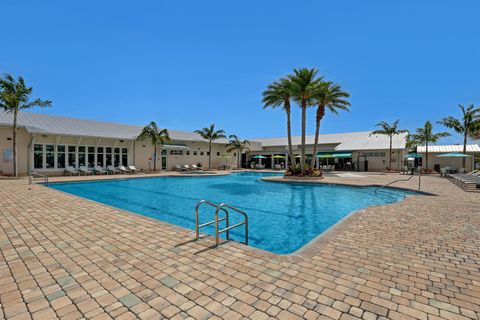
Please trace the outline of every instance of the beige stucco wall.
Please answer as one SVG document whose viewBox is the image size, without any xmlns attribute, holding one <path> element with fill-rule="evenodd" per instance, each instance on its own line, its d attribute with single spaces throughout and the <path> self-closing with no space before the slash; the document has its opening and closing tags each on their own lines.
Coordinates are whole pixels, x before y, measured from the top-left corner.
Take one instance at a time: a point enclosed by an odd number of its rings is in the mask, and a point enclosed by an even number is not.
<svg viewBox="0 0 480 320">
<path fill-rule="evenodd" d="M 4 149 L 13 149 L 12 128 L 0 127 L 0 174 L 7 175 L 13 175 L 13 162 L 4 162 Z M 27 171 L 28 155 L 28 147 L 30 135 L 22 128 L 18 130 L 17 137 L 17 164 L 19 175 L 26 175 Z"/>
<path fill-rule="evenodd" d="M 188 141 L 170 141 L 168 144 L 176 145 L 175 144 L 188 146 L 190 148 L 182 150 L 182 155 L 170 155 L 170 149 L 165 149 L 167 153 L 167 170 L 174 170 L 175 165 L 189 165 L 201 163 L 203 168 L 208 168 L 208 156 L 207 154 L 209 146 L 208 142 Z M 137 168 L 148 169 L 153 169 L 153 159 L 154 149 L 152 144 L 148 141 L 137 141 L 135 144 L 135 164 Z M 236 151 L 227 153 L 225 144 L 212 143 L 211 169 L 217 169 L 222 164 L 228 164 L 235 168 L 237 161 L 234 155 Z M 162 146 L 157 146 L 157 170 L 161 169 L 162 153 Z M 222 158 L 216 154 L 231 156 L 228 159 Z M 189 151 L 189 155 L 185 154 L 187 150 Z M 203 151 L 203 156 L 199 154 Z M 198 155 L 193 155 L 195 151 Z"/>
</svg>

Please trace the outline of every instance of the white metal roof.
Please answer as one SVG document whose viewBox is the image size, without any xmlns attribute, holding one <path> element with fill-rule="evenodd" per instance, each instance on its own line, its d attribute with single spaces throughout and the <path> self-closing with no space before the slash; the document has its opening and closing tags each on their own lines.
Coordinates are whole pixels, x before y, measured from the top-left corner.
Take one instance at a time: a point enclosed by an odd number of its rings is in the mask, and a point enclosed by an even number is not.
<svg viewBox="0 0 480 320">
<path fill-rule="evenodd" d="M 372 134 L 371 130 L 366 132 L 341 133 L 335 134 L 321 134 L 319 137 L 319 144 L 339 144 L 333 149 L 339 151 L 370 150 L 389 149 L 389 137 L 385 135 Z M 253 139 L 261 143 L 262 147 L 285 146 L 287 145 L 287 137 L 283 137 L 279 138 L 271 138 Z M 392 149 L 405 149 L 406 145 L 406 139 L 407 133 L 406 133 L 393 136 L 392 145 Z M 301 136 L 294 136 L 292 139 L 292 145 L 301 145 Z M 306 136 L 306 145 L 314 145 L 314 136 Z"/>
<path fill-rule="evenodd" d="M 439 153 L 458 152 L 463 152 L 463 145 L 429 145 L 428 148 L 428 152 L 431 153 Z M 480 146 L 477 144 L 468 144 L 467 147 L 467 152 L 480 152 Z M 426 147 L 424 146 L 418 146 L 417 148 L 417 152 L 420 153 L 425 153 L 426 151 Z"/>
<path fill-rule="evenodd" d="M 143 127 L 139 126 L 121 124 L 88 120 L 78 119 L 66 117 L 32 113 L 28 112 L 20 112 L 17 119 L 19 127 L 25 128 L 29 133 L 36 134 L 43 134 L 69 136 L 94 137 L 119 139 L 123 139 L 127 140 L 134 139 L 139 135 Z M 174 130 L 169 130 L 169 134 L 172 140 L 181 141 L 205 141 L 201 136 L 193 132 L 178 131 Z M 11 126 L 13 122 L 13 115 L 0 110 L 0 126 Z M 227 139 L 218 139 L 215 143 L 226 143 Z"/>
</svg>

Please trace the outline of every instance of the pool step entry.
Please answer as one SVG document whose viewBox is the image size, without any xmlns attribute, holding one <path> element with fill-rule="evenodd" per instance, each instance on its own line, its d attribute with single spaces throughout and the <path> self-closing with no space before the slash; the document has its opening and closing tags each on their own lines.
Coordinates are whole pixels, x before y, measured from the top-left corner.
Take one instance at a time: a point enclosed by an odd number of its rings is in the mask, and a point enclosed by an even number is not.
<svg viewBox="0 0 480 320">
<path fill-rule="evenodd" d="M 244 244 L 248 245 L 248 215 L 240 209 L 236 208 L 224 203 L 217 205 L 209 201 L 205 200 L 200 200 L 197 204 L 195 208 L 195 238 L 197 241 L 200 237 L 200 228 L 202 228 L 214 224 L 215 226 L 215 244 L 217 247 L 220 243 L 220 234 L 226 233 L 226 239 L 229 240 L 229 230 L 245 225 L 245 239 Z M 201 224 L 199 222 L 199 208 L 203 205 L 208 205 L 215 208 L 214 220 Z M 230 226 L 229 223 L 229 210 L 236 212 L 240 214 L 244 217 L 244 220 L 240 222 Z M 222 229 L 219 228 L 219 222 L 225 221 L 226 226 Z M 222 212 L 226 215 L 222 218 L 219 218 L 219 213 Z"/>
</svg>

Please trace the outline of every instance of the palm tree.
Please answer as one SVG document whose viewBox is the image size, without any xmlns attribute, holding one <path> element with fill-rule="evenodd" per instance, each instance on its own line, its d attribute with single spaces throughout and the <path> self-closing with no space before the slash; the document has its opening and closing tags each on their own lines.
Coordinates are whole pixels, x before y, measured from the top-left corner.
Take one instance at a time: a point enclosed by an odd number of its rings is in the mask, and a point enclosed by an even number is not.
<svg viewBox="0 0 480 320">
<path fill-rule="evenodd" d="M 293 165 L 296 166 L 296 161 L 293 152 L 292 144 L 291 125 L 291 106 L 290 102 L 291 96 L 290 92 L 291 86 L 291 81 L 287 78 L 282 78 L 278 81 L 276 81 L 268 86 L 266 90 L 262 93 L 263 97 L 262 101 L 264 104 L 263 109 L 270 107 L 275 108 L 281 106 L 285 112 L 287 117 L 287 127 L 288 147 L 289 155 Z"/>
<path fill-rule="evenodd" d="M 16 81 L 11 75 L 7 74 L 3 78 L 0 78 L 0 109 L 2 109 L 8 113 L 13 113 L 13 123 L 12 127 L 13 133 L 13 173 L 15 177 L 18 175 L 17 160 L 17 133 L 18 129 L 17 124 L 17 119 L 18 113 L 22 110 L 30 109 L 34 107 L 47 107 L 51 106 L 52 101 L 38 99 L 30 100 L 30 95 L 34 89 L 26 85 L 23 77 L 19 76 Z"/>
<path fill-rule="evenodd" d="M 393 136 L 407 132 L 409 131 L 405 130 L 398 129 L 399 120 L 397 120 L 390 124 L 385 121 L 380 121 L 376 126 L 381 128 L 378 130 L 376 130 L 371 133 L 372 134 L 387 135 L 389 138 L 389 163 L 388 170 L 392 169 L 391 165 L 392 163 L 392 146 Z"/>
<path fill-rule="evenodd" d="M 329 81 L 323 81 L 318 84 L 314 97 L 314 101 L 317 106 L 316 117 L 315 140 L 314 138 L 313 156 L 311 162 L 311 168 L 314 168 L 317 160 L 316 156 L 318 145 L 320 124 L 325 114 L 325 110 L 327 109 L 334 114 L 338 115 L 338 110 L 350 111 L 349 110 L 350 103 L 346 100 L 350 95 L 346 92 L 341 89 L 340 85 L 334 83 Z"/>
<path fill-rule="evenodd" d="M 212 142 L 219 139 L 224 138 L 226 138 L 225 131 L 223 130 L 215 130 L 215 128 L 214 124 L 211 124 L 210 127 L 206 127 L 200 130 L 193 131 L 198 134 L 203 138 L 209 141 L 209 155 L 208 170 L 210 170 L 211 164 L 211 154 Z"/>
<path fill-rule="evenodd" d="M 154 121 L 145 126 L 142 130 L 140 134 L 137 138 L 137 140 L 150 139 L 152 144 L 154 147 L 154 171 L 156 171 L 157 155 L 157 146 L 158 144 L 162 145 L 171 140 L 167 129 L 160 129 Z"/>
<path fill-rule="evenodd" d="M 301 140 L 301 175 L 305 174 L 305 169 L 306 134 L 306 112 L 308 107 L 314 105 L 313 98 L 316 92 L 316 88 L 322 79 L 316 77 L 318 70 L 316 69 L 300 68 L 302 69 L 294 69 L 294 74 L 287 76 L 291 82 L 291 97 L 297 102 L 301 109 L 302 113 L 301 121 L 302 125 Z"/>
<path fill-rule="evenodd" d="M 241 154 L 243 150 L 249 150 L 248 145 L 250 145 L 250 141 L 246 140 L 241 140 L 235 135 L 230 135 L 229 138 L 230 139 L 227 145 L 226 144 L 227 152 L 230 152 L 234 150 L 237 150 L 237 167 L 241 167 Z"/>
<path fill-rule="evenodd" d="M 463 135 L 463 152 L 465 155 L 467 148 L 467 143 L 468 137 L 475 138 L 480 130 L 480 108 L 475 108 L 474 104 L 469 106 L 465 108 L 463 105 L 459 105 L 459 107 L 462 112 L 462 118 L 455 118 L 451 116 L 444 118 L 440 121 L 438 123 L 443 125 L 448 128 L 453 129 L 457 133 Z M 463 168 L 466 164 L 466 159 L 464 156 L 463 161 Z"/>
<path fill-rule="evenodd" d="M 429 143 L 436 143 L 439 139 L 443 137 L 450 136 L 450 134 L 446 132 L 432 133 L 432 125 L 430 121 L 427 121 L 423 128 L 417 128 L 416 133 L 411 135 L 409 140 L 411 144 L 418 145 L 425 145 L 426 149 L 426 170 L 428 170 L 428 147 Z"/>
</svg>

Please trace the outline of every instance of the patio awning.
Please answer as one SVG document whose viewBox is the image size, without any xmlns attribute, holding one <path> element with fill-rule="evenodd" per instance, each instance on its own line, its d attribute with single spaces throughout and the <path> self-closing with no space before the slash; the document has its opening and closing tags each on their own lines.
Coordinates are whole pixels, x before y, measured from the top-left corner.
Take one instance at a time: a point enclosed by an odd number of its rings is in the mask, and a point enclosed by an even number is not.
<svg viewBox="0 0 480 320">
<path fill-rule="evenodd" d="M 179 150 L 191 149 L 191 148 L 185 145 L 169 144 L 164 144 L 162 148 L 164 149 Z"/>
<path fill-rule="evenodd" d="M 350 152 L 318 152 L 317 154 L 317 158 L 352 158 L 352 153 Z"/>
</svg>

